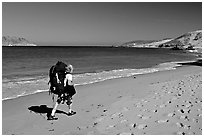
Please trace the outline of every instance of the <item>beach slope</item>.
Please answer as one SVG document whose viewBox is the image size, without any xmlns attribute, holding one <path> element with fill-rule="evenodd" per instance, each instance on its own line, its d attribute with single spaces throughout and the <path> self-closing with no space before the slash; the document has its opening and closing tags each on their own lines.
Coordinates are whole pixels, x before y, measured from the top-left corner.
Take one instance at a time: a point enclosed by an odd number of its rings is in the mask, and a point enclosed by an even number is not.
<svg viewBox="0 0 204 137">
<path fill-rule="evenodd" d="M 35 94 L 8 100 L 2 101 L 2 134 L 6 135 L 19 134 L 35 135 L 36 134 L 48 134 L 67 134 L 71 135 L 82 134 L 82 135 L 93 134 L 99 135 L 106 134 L 130 134 L 134 135 L 137 134 L 144 135 L 142 134 L 156 135 L 161 134 L 165 135 L 184 134 L 191 134 L 202 135 L 202 67 L 198 66 L 184 66 L 173 70 L 165 71 L 142 75 L 132 76 L 132 77 L 109 80 L 102 82 L 81 86 L 76 86 L 77 93 L 73 98 L 73 102 L 72 109 L 78 113 L 72 116 L 67 115 L 67 105 L 60 105 L 56 114 L 59 120 L 49 121 L 47 119 L 47 114 L 51 112 L 53 103 L 51 97 L 47 92 Z"/>
</svg>

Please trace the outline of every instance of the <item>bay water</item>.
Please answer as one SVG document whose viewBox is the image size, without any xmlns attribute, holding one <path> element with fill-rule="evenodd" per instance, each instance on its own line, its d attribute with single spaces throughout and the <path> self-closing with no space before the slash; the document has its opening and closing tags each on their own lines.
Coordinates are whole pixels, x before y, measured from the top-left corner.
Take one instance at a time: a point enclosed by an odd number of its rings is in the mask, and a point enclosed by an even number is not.
<svg viewBox="0 0 204 137">
<path fill-rule="evenodd" d="M 106 80 L 115 78 L 126 77 L 130 76 L 174 69 L 179 66 L 176 62 L 180 61 L 184 61 L 193 60 L 196 58 L 194 55 L 185 52 L 181 50 L 177 50 L 150 48 L 128 48 L 116 47 L 78 46 L 39 46 L 35 47 L 2 47 L 2 96 L 3 100 L 8 99 L 14 98 L 31 94 L 48 91 L 48 72 L 51 66 L 55 64 L 58 61 L 62 61 L 67 64 L 72 64 L 74 68 L 73 77 L 75 85 L 80 85 L 89 84 Z"/>
</svg>

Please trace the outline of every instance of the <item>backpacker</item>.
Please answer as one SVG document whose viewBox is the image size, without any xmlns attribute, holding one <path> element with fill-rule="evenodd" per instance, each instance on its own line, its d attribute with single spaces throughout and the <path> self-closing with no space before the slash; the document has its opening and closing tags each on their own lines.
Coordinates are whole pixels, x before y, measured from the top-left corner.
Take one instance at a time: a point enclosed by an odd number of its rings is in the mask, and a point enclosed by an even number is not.
<svg viewBox="0 0 204 137">
<path fill-rule="evenodd" d="M 67 65 L 64 63 L 60 61 L 59 61 L 55 64 L 57 65 L 54 65 L 50 68 L 49 73 L 49 80 L 48 84 L 50 84 L 49 93 L 49 94 L 51 93 L 55 94 L 60 95 L 63 93 L 64 93 L 64 85 L 65 73 Z"/>
</svg>

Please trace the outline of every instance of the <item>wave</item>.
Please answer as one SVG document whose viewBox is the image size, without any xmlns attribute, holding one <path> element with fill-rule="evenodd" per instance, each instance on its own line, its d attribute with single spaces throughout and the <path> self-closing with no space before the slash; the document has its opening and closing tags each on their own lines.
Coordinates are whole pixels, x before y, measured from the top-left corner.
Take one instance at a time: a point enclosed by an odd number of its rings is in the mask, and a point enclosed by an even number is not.
<svg viewBox="0 0 204 137">
<path fill-rule="evenodd" d="M 5 101 L 4 100 L 14 99 L 20 97 L 26 96 L 34 94 L 43 92 L 47 92 L 49 90 L 36 90 L 35 92 L 29 93 L 24 92 L 18 95 L 4 98 L 1 100 Z"/>
<path fill-rule="evenodd" d="M 87 73 L 74 76 L 75 81 L 77 82 L 74 82 L 78 85 L 90 84 L 91 83 L 100 82 L 106 80 L 125 77 L 130 77 L 130 76 L 143 74 L 152 73 L 160 71 L 162 71 L 176 69 L 176 67 L 182 66 L 174 62 L 171 62 L 167 63 L 163 63 L 151 68 L 135 69 L 121 69 L 108 71 L 104 71 L 97 73 Z"/>
<path fill-rule="evenodd" d="M 89 73 L 79 74 L 73 75 L 73 79 L 76 86 L 81 85 L 92 84 L 94 83 L 112 79 L 127 77 L 144 74 L 152 73 L 160 71 L 163 71 L 177 69 L 175 68 L 183 65 L 177 64 L 180 62 L 166 62 L 168 63 L 163 63 L 156 66 L 150 68 L 134 69 L 121 69 L 106 71 L 97 72 L 93 73 Z M 22 78 L 13 80 L 3 79 L 2 90 L 3 95 L 2 93 L 3 100 L 6 100 L 37 93 L 42 92 L 47 92 L 48 90 L 48 84 L 47 86 L 48 78 L 46 77 L 35 77 L 33 78 Z"/>
</svg>

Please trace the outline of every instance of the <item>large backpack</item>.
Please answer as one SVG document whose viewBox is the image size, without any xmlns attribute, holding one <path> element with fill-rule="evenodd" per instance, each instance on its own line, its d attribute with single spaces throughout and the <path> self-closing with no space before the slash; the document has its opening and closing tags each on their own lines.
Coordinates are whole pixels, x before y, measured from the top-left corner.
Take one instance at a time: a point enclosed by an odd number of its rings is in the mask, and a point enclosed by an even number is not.
<svg viewBox="0 0 204 137">
<path fill-rule="evenodd" d="M 51 93 L 55 94 L 60 95 L 63 93 L 64 93 L 64 85 L 65 73 L 67 65 L 64 63 L 60 61 L 59 61 L 55 64 L 57 65 L 54 65 L 50 68 L 49 73 L 49 80 L 48 84 L 50 84 L 49 94 Z M 58 76 L 58 78 L 60 82 L 57 82 L 57 78 L 56 73 Z"/>
</svg>

